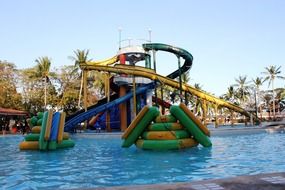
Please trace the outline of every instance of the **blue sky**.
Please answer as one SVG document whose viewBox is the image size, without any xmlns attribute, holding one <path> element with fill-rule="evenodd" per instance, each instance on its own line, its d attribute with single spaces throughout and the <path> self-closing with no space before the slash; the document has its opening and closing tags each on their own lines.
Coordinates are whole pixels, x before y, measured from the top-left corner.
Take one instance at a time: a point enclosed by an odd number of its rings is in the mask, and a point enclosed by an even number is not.
<svg viewBox="0 0 285 190">
<path fill-rule="evenodd" d="M 67 57 L 73 55 L 73 51 L 77 49 L 90 49 L 90 57 L 94 60 L 102 60 L 115 55 L 118 49 L 118 28 L 122 27 L 122 39 L 133 38 L 137 39 L 148 38 L 148 29 L 152 30 L 152 41 L 169 44 L 188 50 L 195 58 L 190 72 L 191 78 L 190 84 L 199 83 L 203 89 L 216 95 L 220 95 L 226 92 L 228 87 L 241 75 L 247 75 L 248 80 L 260 76 L 266 66 L 273 65 L 282 66 L 282 73 L 285 77 L 285 60 L 284 56 L 285 48 L 285 0 L 230 0 L 204 0 L 200 1 L 188 0 L 179 0 L 175 1 L 167 0 L 146 0 L 142 1 L 128 0 L 114 1 L 106 0 L 102 1 L 80 0 L 49 0 L 44 1 L 36 0 L 11 0 L 7 1 L 1 0 L 0 5 L 1 9 L 0 14 L 0 60 L 5 60 L 15 63 L 18 68 L 27 68 L 35 65 L 34 60 L 41 56 L 49 56 L 52 60 L 52 67 L 56 68 L 74 63 Z M 166 75 L 177 68 L 176 56 L 165 53 L 158 53 L 158 73 Z M 285 87 L 285 81 L 276 81 L 276 87 Z M 262 89 L 268 88 L 266 83 Z"/>
</svg>

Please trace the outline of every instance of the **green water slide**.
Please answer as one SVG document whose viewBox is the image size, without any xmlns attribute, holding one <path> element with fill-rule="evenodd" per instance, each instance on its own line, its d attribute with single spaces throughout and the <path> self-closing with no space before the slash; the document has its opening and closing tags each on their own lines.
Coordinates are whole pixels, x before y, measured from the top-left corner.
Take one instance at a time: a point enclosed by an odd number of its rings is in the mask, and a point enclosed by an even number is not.
<svg viewBox="0 0 285 190">
<path fill-rule="evenodd" d="M 181 48 L 161 43 L 145 43 L 147 44 L 143 44 L 143 48 L 147 51 L 153 50 L 156 51 L 164 51 L 169 52 L 174 54 L 178 57 L 182 57 L 185 61 L 183 65 L 181 67 L 179 72 L 179 69 L 166 76 L 169 78 L 174 79 L 178 77 L 181 74 L 187 71 L 191 68 L 193 61 L 193 56 L 187 51 Z"/>
</svg>

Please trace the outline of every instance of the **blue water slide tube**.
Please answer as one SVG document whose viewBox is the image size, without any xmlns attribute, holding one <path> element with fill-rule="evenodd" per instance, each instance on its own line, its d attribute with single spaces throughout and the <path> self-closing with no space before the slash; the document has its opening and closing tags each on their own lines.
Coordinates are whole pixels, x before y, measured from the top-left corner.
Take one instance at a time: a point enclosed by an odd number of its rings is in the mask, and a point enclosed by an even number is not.
<svg viewBox="0 0 285 190">
<path fill-rule="evenodd" d="M 114 100 L 110 102 L 91 109 L 86 112 L 81 113 L 72 118 L 65 123 L 65 127 L 64 130 L 67 131 L 73 131 L 74 129 L 77 125 L 78 124 L 92 118 L 95 115 L 101 112 L 103 112 L 112 108 L 115 106 L 120 104 L 132 98 L 133 96 L 133 92 L 129 92 L 124 96 Z M 153 82 L 142 87 L 137 88 L 136 91 L 136 95 L 142 94 L 146 92 L 149 89 L 155 88 Z"/>
</svg>

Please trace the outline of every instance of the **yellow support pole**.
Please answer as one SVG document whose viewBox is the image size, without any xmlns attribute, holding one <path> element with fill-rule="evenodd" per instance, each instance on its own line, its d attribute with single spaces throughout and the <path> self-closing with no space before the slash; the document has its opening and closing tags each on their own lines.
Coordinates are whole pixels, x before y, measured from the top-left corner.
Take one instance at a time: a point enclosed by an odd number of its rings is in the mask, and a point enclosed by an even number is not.
<svg viewBox="0 0 285 190">
<path fill-rule="evenodd" d="M 83 99 L 84 103 L 84 109 L 86 113 L 87 110 L 87 106 L 88 108 L 87 101 L 87 76 L 88 72 L 87 70 L 83 70 L 83 97 L 84 95 Z M 84 129 L 88 128 L 87 127 L 87 121 L 85 121 L 84 124 Z"/>
<path fill-rule="evenodd" d="M 83 73 L 83 87 L 84 99 L 83 97 L 84 101 L 84 108 L 86 113 L 87 109 L 87 70 L 84 70 Z"/>
<path fill-rule="evenodd" d="M 107 98 L 107 102 L 109 103 L 110 101 L 110 82 L 109 80 L 110 76 L 109 78 L 110 74 L 108 72 L 105 77 L 105 85 L 106 83 L 105 90 L 105 94 Z M 110 112 L 111 111 L 107 110 L 106 115 L 106 128 L 107 132 L 111 132 L 110 120 L 111 120 L 110 116 Z"/>
<path fill-rule="evenodd" d="M 203 115 L 202 116 L 203 120 L 203 124 L 206 125 L 207 121 L 206 123 L 207 115 L 207 103 L 204 99 L 202 102 L 202 107 Z"/>
</svg>

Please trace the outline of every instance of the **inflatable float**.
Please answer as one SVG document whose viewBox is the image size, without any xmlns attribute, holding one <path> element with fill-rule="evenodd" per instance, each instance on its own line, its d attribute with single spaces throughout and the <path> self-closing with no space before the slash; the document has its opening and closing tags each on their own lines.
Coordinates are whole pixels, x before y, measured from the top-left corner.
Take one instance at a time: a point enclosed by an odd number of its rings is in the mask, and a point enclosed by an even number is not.
<svg viewBox="0 0 285 190">
<path fill-rule="evenodd" d="M 19 149 L 22 150 L 43 150 L 41 151 L 50 150 L 55 150 L 55 149 L 72 147 L 75 145 L 74 141 L 73 141 L 69 139 L 69 135 L 68 133 L 64 133 L 65 113 L 63 112 L 58 112 L 52 113 L 54 112 L 50 110 L 46 112 L 45 112 L 40 116 L 43 116 L 36 121 L 42 121 L 41 122 L 41 126 L 35 126 L 31 129 L 32 133 L 25 136 L 24 141 L 22 141 L 19 145 Z M 40 124 L 39 122 L 35 123 Z"/>
<path fill-rule="evenodd" d="M 161 115 L 156 107 L 144 107 L 138 115 L 133 121 L 122 136 L 123 142 L 122 147 L 129 147 L 134 144 L 139 148 L 149 150 L 164 150 L 181 149 L 193 147 L 197 146 L 199 143 L 205 147 L 213 146 L 209 138 L 211 132 L 204 126 L 200 120 L 196 118 L 192 112 L 187 108 L 185 104 L 181 104 L 178 106 L 170 106 L 170 115 Z"/>
</svg>

